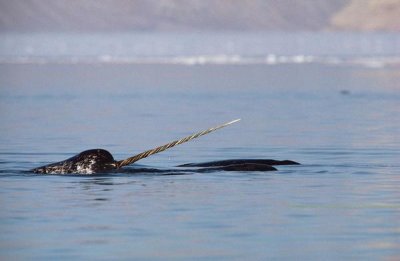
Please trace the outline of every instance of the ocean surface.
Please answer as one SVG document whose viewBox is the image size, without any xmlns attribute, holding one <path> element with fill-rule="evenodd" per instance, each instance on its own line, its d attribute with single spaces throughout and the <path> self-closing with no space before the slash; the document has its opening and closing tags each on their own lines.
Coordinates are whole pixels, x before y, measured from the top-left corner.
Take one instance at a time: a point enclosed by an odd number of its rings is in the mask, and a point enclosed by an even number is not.
<svg viewBox="0 0 400 261">
<path fill-rule="evenodd" d="M 139 45 L 135 47 L 132 36 L 118 37 L 118 45 L 104 45 L 110 39 L 103 36 L 17 35 L 0 37 L 0 228 L 0 260 L 111 259 L 133 260 L 266 260 L 270 259 L 311 260 L 399 260 L 400 253 L 400 65 L 395 62 L 400 53 L 398 35 L 349 35 L 322 34 L 312 35 L 314 41 L 298 35 L 240 36 L 185 36 L 180 38 L 162 35 L 138 37 Z M 101 148 L 109 150 L 118 160 L 237 118 L 243 119 L 238 123 L 138 162 L 141 167 L 168 169 L 183 163 L 242 158 L 293 160 L 302 164 L 293 166 L 278 166 L 275 172 L 224 172 L 196 173 L 189 171 L 175 175 L 159 173 L 118 173 L 89 176 L 38 175 L 30 173 L 29 169 L 70 157 L 86 149 Z M 298 44 L 272 49 L 263 46 L 272 36 L 278 41 L 298 39 Z M 304 52 L 302 41 L 329 43 L 335 39 L 349 49 L 320 44 Z M 46 49 L 37 48 L 41 36 L 53 40 Z M 195 37 L 205 37 L 203 52 Z M 165 43 L 145 47 L 156 39 Z"/>
</svg>

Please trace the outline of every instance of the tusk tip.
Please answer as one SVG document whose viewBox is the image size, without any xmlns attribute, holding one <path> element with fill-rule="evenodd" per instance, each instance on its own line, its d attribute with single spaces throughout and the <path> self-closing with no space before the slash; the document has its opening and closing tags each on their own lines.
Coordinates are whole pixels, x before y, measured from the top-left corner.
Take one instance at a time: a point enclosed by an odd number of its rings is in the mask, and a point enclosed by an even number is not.
<svg viewBox="0 0 400 261">
<path fill-rule="evenodd" d="M 231 121 L 225 124 L 228 125 L 229 125 L 237 122 L 241 120 L 240 118 L 238 119 L 236 119 Z"/>
</svg>

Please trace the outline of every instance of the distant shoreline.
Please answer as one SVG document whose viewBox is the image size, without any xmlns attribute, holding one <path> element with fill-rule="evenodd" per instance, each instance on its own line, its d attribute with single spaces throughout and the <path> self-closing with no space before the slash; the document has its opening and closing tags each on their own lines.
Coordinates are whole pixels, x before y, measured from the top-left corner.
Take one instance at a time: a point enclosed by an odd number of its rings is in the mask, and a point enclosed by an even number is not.
<svg viewBox="0 0 400 261">
<path fill-rule="evenodd" d="M 271 30 L 293 32 L 306 30 L 315 32 L 329 30 L 377 31 L 400 32 L 400 0 L 294 0 L 253 0 L 247 1 L 217 0 L 188 0 L 184 1 L 174 0 L 119 0 L 109 1 L 89 0 L 72 2 L 68 0 L 25 0 L 23 1 L 4 1 L 0 6 L 0 32 L 87 32 L 143 31 L 152 32 L 199 32 L 232 30 L 241 32 Z"/>
</svg>

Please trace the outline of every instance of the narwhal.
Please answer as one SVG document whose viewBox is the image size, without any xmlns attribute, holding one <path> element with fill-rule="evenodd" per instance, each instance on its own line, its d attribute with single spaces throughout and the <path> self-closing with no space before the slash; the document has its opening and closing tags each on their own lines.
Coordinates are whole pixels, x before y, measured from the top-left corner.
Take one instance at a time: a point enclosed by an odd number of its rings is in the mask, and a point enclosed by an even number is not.
<svg viewBox="0 0 400 261">
<path fill-rule="evenodd" d="M 237 122 L 241 119 L 237 119 L 218 126 L 199 132 L 183 138 L 149 150 L 123 160 L 115 160 L 111 153 L 103 149 L 93 149 L 84 151 L 72 157 L 62 161 L 31 169 L 32 172 L 40 174 L 84 174 L 107 173 L 117 171 L 123 167 L 150 156 L 194 139 L 212 132 Z M 276 160 L 262 159 L 236 159 L 232 160 L 227 160 L 207 162 L 198 164 L 194 163 L 184 164 L 176 167 L 184 167 L 197 168 L 190 171 L 201 172 L 217 170 L 234 171 L 269 171 L 276 170 L 273 165 L 295 165 L 300 163 L 287 160 L 280 161 Z"/>
</svg>

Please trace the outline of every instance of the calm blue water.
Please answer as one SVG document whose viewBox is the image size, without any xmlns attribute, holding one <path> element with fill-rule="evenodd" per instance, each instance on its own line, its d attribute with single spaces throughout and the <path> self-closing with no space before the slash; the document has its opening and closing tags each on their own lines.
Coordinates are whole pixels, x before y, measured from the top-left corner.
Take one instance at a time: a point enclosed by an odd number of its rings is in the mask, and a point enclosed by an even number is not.
<svg viewBox="0 0 400 261">
<path fill-rule="evenodd" d="M 392 66 L 375 69 L 352 65 L 331 66 L 317 63 L 265 65 L 213 65 L 191 66 L 167 64 L 101 64 L 69 63 L 23 64 L 1 63 L 0 71 L 0 258 L 4 260 L 27 259 L 147 259 L 151 260 L 186 259 L 213 260 L 217 259 L 254 260 L 273 259 L 347 259 L 396 260 L 400 258 L 400 67 Z M 298 166 L 278 166 L 278 172 L 221 172 L 179 175 L 139 174 L 115 174 L 108 176 L 38 176 L 24 172 L 33 167 L 64 159 L 89 148 L 104 148 L 120 159 L 235 118 L 242 118 L 241 122 L 183 145 L 140 161 L 144 166 L 167 168 L 183 163 L 235 158 L 261 158 L 290 159 L 303 163 Z"/>
</svg>

